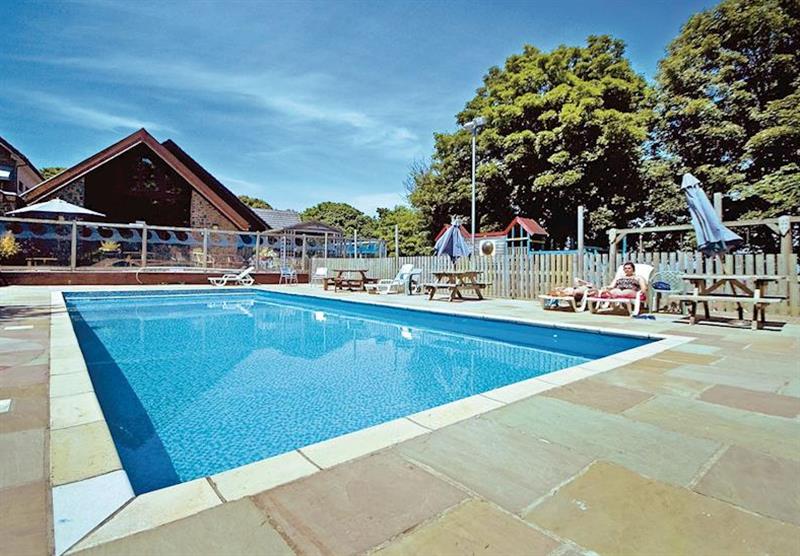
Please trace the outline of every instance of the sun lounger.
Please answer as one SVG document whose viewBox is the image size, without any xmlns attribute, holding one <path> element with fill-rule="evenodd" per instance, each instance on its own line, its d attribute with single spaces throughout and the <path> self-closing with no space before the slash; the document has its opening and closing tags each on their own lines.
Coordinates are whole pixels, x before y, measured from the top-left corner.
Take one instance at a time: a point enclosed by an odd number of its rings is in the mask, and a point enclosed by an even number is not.
<svg viewBox="0 0 800 556">
<path fill-rule="evenodd" d="M 227 273 L 220 277 L 209 277 L 208 279 L 211 284 L 219 287 L 227 285 L 228 282 L 238 282 L 239 285 L 249 286 L 254 283 L 254 279 L 250 274 L 254 271 L 254 267 L 250 266 L 239 273 Z"/>
<path fill-rule="evenodd" d="M 383 279 L 371 284 L 365 284 L 365 288 L 369 293 L 378 294 L 400 293 L 404 291 L 405 286 L 414 270 L 413 264 L 403 264 L 394 279 Z"/>
<path fill-rule="evenodd" d="M 583 280 L 575 279 L 575 288 L 585 288 L 580 296 L 574 294 L 570 295 L 544 294 L 539 296 L 544 310 L 551 309 L 570 308 L 575 312 L 581 312 L 586 310 L 590 291 L 597 289 L 592 284 Z"/>
<path fill-rule="evenodd" d="M 633 297 L 611 297 L 599 295 L 591 296 L 587 300 L 589 309 L 592 313 L 596 313 L 601 310 L 611 310 L 617 308 L 624 309 L 629 316 L 635 316 L 639 314 L 643 305 L 646 307 L 647 294 L 645 289 Z M 645 264 L 635 264 L 635 274 L 644 279 L 646 286 L 649 284 L 649 278 L 653 271 L 653 266 Z M 612 283 L 624 275 L 623 265 L 619 267 Z"/>
</svg>

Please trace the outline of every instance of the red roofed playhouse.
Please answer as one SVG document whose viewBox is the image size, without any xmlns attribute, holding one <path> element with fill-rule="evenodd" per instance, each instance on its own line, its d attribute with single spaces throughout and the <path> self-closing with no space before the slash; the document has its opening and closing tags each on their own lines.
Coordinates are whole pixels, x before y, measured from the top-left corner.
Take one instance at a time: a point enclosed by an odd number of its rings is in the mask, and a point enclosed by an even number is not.
<svg viewBox="0 0 800 556">
<path fill-rule="evenodd" d="M 499 255 L 518 250 L 523 250 L 527 252 L 543 249 L 548 232 L 537 222 L 529 218 L 516 216 L 503 231 L 475 233 L 476 248 L 482 255 Z M 467 240 L 471 240 L 471 233 L 462 225 L 460 229 L 462 234 Z M 438 239 L 451 225 L 445 225 L 437 235 L 434 241 Z"/>
</svg>

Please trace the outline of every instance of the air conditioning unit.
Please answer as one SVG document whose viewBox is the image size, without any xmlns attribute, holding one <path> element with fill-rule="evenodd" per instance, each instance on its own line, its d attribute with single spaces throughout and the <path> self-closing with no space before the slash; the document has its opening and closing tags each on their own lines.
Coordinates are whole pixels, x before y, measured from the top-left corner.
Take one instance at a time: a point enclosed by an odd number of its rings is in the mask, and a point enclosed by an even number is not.
<svg viewBox="0 0 800 556">
<path fill-rule="evenodd" d="M 490 240 L 482 240 L 479 245 L 480 254 L 486 256 L 491 256 L 495 254 L 495 245 L 494 241 Z"/>
</svg>

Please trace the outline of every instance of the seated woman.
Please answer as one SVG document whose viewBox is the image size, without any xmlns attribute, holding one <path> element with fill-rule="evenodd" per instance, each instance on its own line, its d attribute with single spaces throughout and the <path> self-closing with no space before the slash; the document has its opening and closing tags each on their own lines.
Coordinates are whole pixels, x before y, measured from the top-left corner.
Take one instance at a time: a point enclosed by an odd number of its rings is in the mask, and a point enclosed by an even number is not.
<svg viewBox="0 0 800 556">
<path fill-rule="evenodd" d="M 645 293 L 647 285 L 646 281 L 642 277 L 635 275 L 635 266 L 631 261 L 624 263 L 623 268 L 624 275 L 618 278 L 609 286 L 600 290 L 600 297 L 615 298 L 634 298 Z"/>
</svg>

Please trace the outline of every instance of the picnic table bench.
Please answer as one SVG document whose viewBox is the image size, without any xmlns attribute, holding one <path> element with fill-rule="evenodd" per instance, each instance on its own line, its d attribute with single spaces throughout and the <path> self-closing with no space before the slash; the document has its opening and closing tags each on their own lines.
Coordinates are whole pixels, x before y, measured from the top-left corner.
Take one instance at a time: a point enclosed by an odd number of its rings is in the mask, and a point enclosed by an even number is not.
<svg viewBox="0 0 800 556">
<path fill-rule="evenodd" d="M 736 303 L 737 307 L 738 321 L 744 321 L 744 310 L 743 305 L 752 305 L 752 318 L 749 324 L 753 330 L 764 328 L 766 308 L 770 305 L 783 302 L 787 296 L 766 294 L 766 288 L 771 283 L 786 279 L 780 276 L 764 275 L 688 274 L 681 277 L 693 285 L 694 289 L 692 293 L 672 294 L 669 298 L 689 307 L 689 324 L 695 324 L 703 320 L 711 320 L 709 303 L 716 302 L 725 302 Z M 699 304 L 703 304 L 704 314 L 703 318 L 698 317 L 697 310 Z M 726 286 L 730 288 L 730 293 L 725 293 Z M 750 288 L 749 283 L 753 283 L 754 287 Z"/>
<path fill-rule="evenodd" d="M 366 291 L 366 284 L 377 283 L 378 280 L 367 276 L 368 269 L 334 269 L 335 276 L 325 279 L 323 283 L 324 290 L 328 290 L 331 285 L 334 289 L 334 291 L 338 291 L 346 289 L 350 291 Z M 358 274 L 358 277 L 348 277 L 347 274 Z"/>
<path fill-rule="evenodd" d="M 465 290 L 473 292 L 478 300 L 483 300 L 482 289 L 486 288 L 489 284 L 478 281 L 479 271 L 441 271 L 432 273 L 437 281 L 423 284 L 423 288 L 429 296 L 429 300 L 433 300 L 438 290 L 444 290 L 448 291 L 448 300 L 452 302 L 456 299 L 464 299 L 462 292 Z"/>
</svg>

